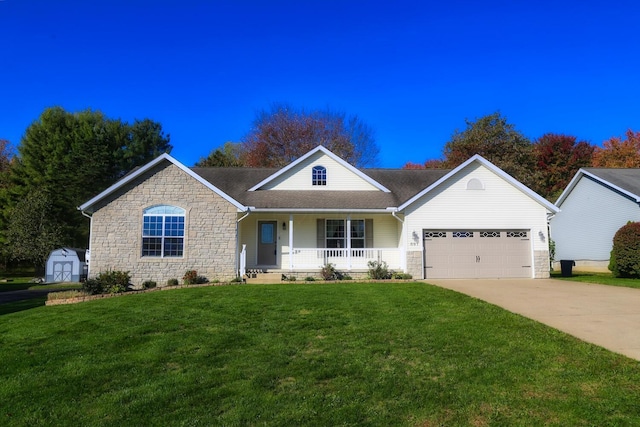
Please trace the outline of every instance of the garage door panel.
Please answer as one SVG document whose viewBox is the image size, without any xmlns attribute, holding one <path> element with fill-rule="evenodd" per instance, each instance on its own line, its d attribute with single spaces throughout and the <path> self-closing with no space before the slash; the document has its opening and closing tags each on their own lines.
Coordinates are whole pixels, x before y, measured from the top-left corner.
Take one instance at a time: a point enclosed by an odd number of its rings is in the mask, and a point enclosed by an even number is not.
<svg viewBox="0 0 640 427">
<path fill-rule="evenodd" d="M 443 231 L 436 231 L 432 232 L 424 232 L 425 245 L 428 240 L 430 251 L 430 260 L 429 265 L 424 264 L 430 277 L 446 277 L 449 273 L 449 267 L 453 265 L 454 251 L 452 245 L 451 235 Z"/>
<path fill-rule="evenodd" d="M 489 278 L 512 277 L 531 277 L 531 251 L 528 230 L 426 230 L 422 233 L 424 237 L 425 273 L 425 278 Z"/>
</svg>

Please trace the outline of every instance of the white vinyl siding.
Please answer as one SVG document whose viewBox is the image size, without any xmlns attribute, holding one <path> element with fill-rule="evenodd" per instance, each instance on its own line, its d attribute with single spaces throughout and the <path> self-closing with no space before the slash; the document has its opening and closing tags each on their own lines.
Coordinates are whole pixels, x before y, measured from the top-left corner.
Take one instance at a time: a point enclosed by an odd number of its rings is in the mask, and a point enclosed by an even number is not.
<svg viewBox="0 0 640 427">
<path fill-rule="evenodd" d="M 399 246 L 399 221 L 390 215 L 386 215 L 376 216 L 374 219 L 373 247 L 378 248 L 394 248 Z"/>
<path fill-rule="evenodd" d="M 342 191 L 381 191 L 361 177 L 357 175 L 323 153 L 319 152 L 305 161 L 263 186 L 261 190 L 319 190 Z M 312 185 L 313 166 L 322 166 L 326 168 L 326 185 Z"/>
<path fill-rule="evenodd" d="M 405 224 L 406 237 L 409 242 L 414 231 L 420 236 L 423 229 L 458 229 L 489 230 L 522 229 L 531 230 L 534 250 L 548 250 L 547 231 L 547 212 L 546 208 L 480 164 L 473 163 L 461 171 L 454 177 L 407 208 Z M 485 190 L 467 190 L 467 182 L 472 179 L 479 179 Z M 421 246 L 409 246 L 407 250 L 421 250 Z M 544 240 L 540 238 L 539 232 L 544 236 Z"/>
<path fill-rule="evenodd" d="M 560 206 L 561 211 L 550 221 L 551 238 L 556 242 L 556 260 L 567 259 L 574 260 L 605 261 L 609 260 L 612 247 L 612 240 L 617 230 L 629 221 L 640 221 L 640 207 L 634 202 L 599 183 L 583 176 Z"/>
<path fill-rule="evenodd" d="M 407 251 L 423 251 L 422 238 L 422 230 L 528 230 L 531 237 L 531 265 L 535 265 L 534 254 L 545 254 L 548 250 L 547 211 L 545 207 L 505 180 L 480 164 L 472 163 L 460 171 L 439 187 L 428 193 L 406 209 L 404 229 L 404 239 L 407 243 Z M 468 182 L 473 179 L 478 180 L 484 189 L 468 189 Z M 537 272 L 543 268 L 544 261 L 538 261 L 541 267 L 532 269 L 532 277 L 547 274 L 543 271 Z M 478 181 L 473 181 L 473 188 L 478 188 Z"/>
</svg>

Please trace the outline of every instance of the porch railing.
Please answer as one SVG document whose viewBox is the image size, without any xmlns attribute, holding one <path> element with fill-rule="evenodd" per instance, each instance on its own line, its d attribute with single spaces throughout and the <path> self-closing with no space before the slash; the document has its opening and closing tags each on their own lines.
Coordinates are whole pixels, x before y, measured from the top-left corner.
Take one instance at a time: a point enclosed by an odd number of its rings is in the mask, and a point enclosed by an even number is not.
<svg viewBox="0 0 640 427">
<path fill-rule="evenodd" d="M 246 244 L 243 244 L 239 259 L 239 276 L 241 277 L 245 275 L 246 273 Z"/>
<path fill-rule="evenodd" d="M 293 248 L 291 255 L 291 265 L 294 270 L 309 269 L 317 269 L 329 263 L 335 265 L 336 269 L 349 270 L 359 270 L 368 268 L 368 262 L 373 261 L 385 261 L 390 269 L 400 270 L 403 264 L 402 259 L 403 253 L 401 249 L 395 248 L 357 248 L 347 249 L 343 248 L 333 249 L 311 248 Z"/>
</svg>

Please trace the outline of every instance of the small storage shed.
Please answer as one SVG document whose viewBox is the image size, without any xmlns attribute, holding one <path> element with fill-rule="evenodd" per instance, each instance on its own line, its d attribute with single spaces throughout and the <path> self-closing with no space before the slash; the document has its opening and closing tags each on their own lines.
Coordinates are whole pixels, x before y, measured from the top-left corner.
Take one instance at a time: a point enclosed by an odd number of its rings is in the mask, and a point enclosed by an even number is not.
<svg viewBox="0 0 640 427">
<path fill-rule="evenodd" d="M 83 249 L 65 247 L 53 250 L 50 254 L 46 266 L 46 282 L 78 282 L 86 279 L 88 270 L 87 250 Z"/>
</svg>

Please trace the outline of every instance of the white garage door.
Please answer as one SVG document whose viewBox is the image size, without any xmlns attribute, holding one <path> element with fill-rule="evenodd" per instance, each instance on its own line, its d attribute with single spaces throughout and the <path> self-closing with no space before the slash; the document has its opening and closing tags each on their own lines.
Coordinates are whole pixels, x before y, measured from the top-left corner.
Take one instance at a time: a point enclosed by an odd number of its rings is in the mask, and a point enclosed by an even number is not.
<svg viewBox="0 0 640 427">
<path fill-rule="evenodd" d="M 503 278 L 532 277 L 530 234 L 528 230 L 423 230 L 424 244 L 424 256 L 425 278 Z"/>
</svg>

